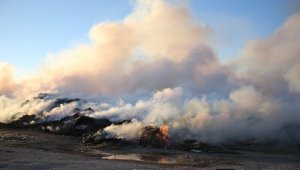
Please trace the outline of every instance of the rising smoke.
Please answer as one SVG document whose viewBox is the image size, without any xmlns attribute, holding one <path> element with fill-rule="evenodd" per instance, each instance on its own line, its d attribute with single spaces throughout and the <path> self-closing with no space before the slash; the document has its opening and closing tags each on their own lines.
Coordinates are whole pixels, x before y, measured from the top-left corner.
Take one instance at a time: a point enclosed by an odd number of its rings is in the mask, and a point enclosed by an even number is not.
<svg viewBox="0 0 300 170">
<path fill-rule="evenodd" d="M 286 142 L 300 142 L 300 136 L 297 132 L 300 126 L 300 14 L 295 14 L 287 19 L 283 26 L 277 29 L 270 37 L 250 42 L 242 51 L 241 55 L 234 61 L 228 64 L 221 64 L 217 55 L 209 42 L 209 37 L 213 33 L 211 29 L 193 19 L 187 5 L 159 0 L 155 1 L 137 1 L 134 11 L 121 21 L 101 23 L 93 26 L 90 31 L 90 43 L 79 45 L 71 49 L 67 49 L 57 54 L 50 54 L 45 60 L 41 70 L 29 77 L 18 79 L 13 77 L 13 66 L 0 62 L 0 95 L 0 121 L 9 122 L 18 115 L 43 113 L 49 119 L 58 119 L 70 114 L 76 108 L 92 108 L 96 111 L 89 115 L 98 118 L 103 117 L 115 120 L 122 120 L 135 119 L 132 123 L 117 127 L 113 125 L 105 129 L 125 138 L 132 138 L 134 131 L 148 124 L 169 125 L 171 136 L 178 136 L 182 138 L 193 138 L 215 142 L 253 140 L 259 142 L 273 141 Z M 47 110 L 56 97 L 61 95 L 83 97 L 85 101 L 72 102 L 53 109 Z M 41 92 L 49 92 L 54 95 L 45 99 L 31 98 Z M 21 105 L 26 99 L 30 99 L 26 104 Z"/>
</svg>

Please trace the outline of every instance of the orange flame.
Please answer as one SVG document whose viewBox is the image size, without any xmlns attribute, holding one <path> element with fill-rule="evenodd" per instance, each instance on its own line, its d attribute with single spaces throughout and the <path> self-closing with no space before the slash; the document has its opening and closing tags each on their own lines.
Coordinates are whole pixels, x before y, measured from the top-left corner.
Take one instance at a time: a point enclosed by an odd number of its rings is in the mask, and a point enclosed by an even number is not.
<svg viewBox="0 0 300 170">
<path fill-rule="evenodd" d="M 167 141 L 169 137 L 168 138 L 169 131 L 169 127 L 167 125 L 164 125 L 160 126 L 160 131 L 162 135 L 162 137 L 161 135 L 162 140 L 166 142 Z"/>
</svg>

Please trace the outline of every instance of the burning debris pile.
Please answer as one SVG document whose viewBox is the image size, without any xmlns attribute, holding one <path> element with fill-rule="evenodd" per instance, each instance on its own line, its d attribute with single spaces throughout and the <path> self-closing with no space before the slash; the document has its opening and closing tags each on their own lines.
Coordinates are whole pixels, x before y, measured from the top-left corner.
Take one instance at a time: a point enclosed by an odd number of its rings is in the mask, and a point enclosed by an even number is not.
<svg viewBox="0 0 300 170">
<path fill-rule="evenodd" d="M 170 149 L 177 149 L 196 152 L 215 152 L 221 149 L 215 146 L 199 142 L 196 140 L 186 140 L 182 143 L 175 143 L 169 141 L 169 127 L 166 125 L 159 126 L 153 125 L 148 125 L 144 127 L 137 131 L 136 137 L 132 139 L 128 139 L 120 137 L 106 130 L 106 128 L 112 125 L 118 126 L 132 123 L 129 120 L 120 122 L 113 122 L 107 119 L 102 118 L 98 119 L 83 115 L 81 114 L 79 109 L 75 109 L 75 114 L 71 116 L 67 116 L 59 120 L 53 121 L 44 121 L 40 118 L 35 115 L 25 115 L 16 120 L 6 124 L 2 123 L 0 126 L 2 128 L 27 129 L 36 130 L 48 133 L 53 133 L 59 135 L 79 136 L 84 144 L 101 145 L 118 146 L 139 145 L 145 147 L 161 148 Z"/>
<path fill-rule="evenodd" d="M 60 98 L 51 94 L 43 93 L 37 96 L 22 103 L 21 102 L 20 108 L 24 108 L 43 103 L 46 103 L 44 107 L 40 110 L 35 110 L 35 113 L 31 114 L 26 114 L 26 112 L 19 112 L 13 115 L 10 122 L 6 123 L 1 123 L 0 127 L 6 128 L 27 129 L 35 130 L 62 135 L 78 136 L 82 137 L 83 143 L 98 144 L 109 143 L 118 144 L 116 143 L 125 144 L 132 143 L 149 147 L 167 147 L 169 138 L 167 125 L 158 126 L 154 125 L 139 126 L 131 140 L 111 132 L 107 128 L 111 126 L 114 126 L 118 128 L 122 128 L 121 125 L 131 125 L 132 121 L 131 119 L 118 121 L 103 117 L 95 118 L 92 114 L 96 111 L 90 107 L 82 107 L 83 100 L 77 98 L 73 99 L 65 98 Z M 55 111 L 70 105 L 73 107 L 63 118 L 60 112 L 55 118 Z M 54 112 L 54 114 L 48 114 Z"/>
<path fill-rule="evenodd" d="M 16 120 L 6 124 L 2 123 L 1 126 L 3 128 L 28 129 L 35 130 L 39 130 L 44 132 L 57 134 L 60 135 L 81 136 L 83 143 L 98 144 L 108 143 L 117 144 L 138 144 L 142 146 L 153 147 L 159 147 L 159 148 L 168 146 L 168 126 L 164 125 L 160 127 L 153 125 L 149 125 L 144 127 L 136 134 L 136 138 L 132 140 L 128 140 L 120 137 L 105 130 L 105 128 L 114 125 L 118 125 L 127 124 L 131 122 L 130 120 L 119 122 L 112 122 L 109 120 L 104 118 L 98 119 L 83 115 L 82 115 L 77 111 L 74 115 L 65 117 L 60 120 L 52 121 L 44 121 L 40 118 L 35 115 L 25 115 Z"/>
<path fill-rule="evenodd" d="M 85 143 L 100 144 L 106 143 L 119 144 L 137 144 L 145 147 L 166 148 L 168 145 L 168 138 L 169 140 L 168 133 L 168 127 L 165 125 L 160 127 L 153 125 L 148 125 L 139 130 L 137 134 L 136 133 L 136 138 L 130 140 L 128 139 L 121 138 L 114 134 L 110 133 L 104 129 L 100 129 L 95 133 L 88 133 L 84 135 L 83 136 L 83 142 Z"/>
<path fill-rule="evenodd" d="M 241 50 L 241 55 L 230 62 L 224 63 L 220 59 L 210 41 L 211 37 L 211 30 L 207 25 L 195 21 L 191 11 L 184 5 L 157 0 L 149 2 L 139 0 L 134 11 L 121 21 L 100 23 L 93 26 L 89 33 L 90 42 L 50 55 L 45 61 L 45 67 L 35 74 L 22 78 L 15 77 L 14 66 L 0 62 L 0 122 L 0 126 L 4 127 L 31 128 L 58 134 L 79 136 L 87 135 L 96 143 L 100 142 L 99 138 L 112 138 L 131 140 L 145 146 L 169 146 L 176 134 L 182 141 L 190 138 L 208 142 L 217 143 L 240 142 L 251 141 L 264 144 L 271 142 L 277 144 L 300 146 L 300 135 L 299 131 L 300 123 L 300 89 L 299 82 L 300 64 L 299 49 L 300 31 L 299 27 L 300 15 L 296 14 L 288 18 L 286 22 L 272 35 L 261 40 L 254 41 Z M 166 136 L 167 128 L 156 127 L 163 123 L 170 124 L 173 132 Z M 184 148 L 197 148 L 201 149 L 202 145 L 188 142 Z M 28 96 L 45 91 L 56 93 L 54 94 L 42 93 L 36 97 L 26 100 Z M 127 120 L 131 121 L 135 119 L 140 125 L 129 123 L 131 127 L 124 130 Z M 270 63 L 270 67 L 264 67 L 265 60 Z M 86 101 L 81 100 L 80 96 L 92 100 Z M 157 41 L 161 42 L 158 46 Z"/>
<path fill-rule="evenodd" d="M 138 135 L 137 138 L 138 143 L 143 146 L 161 147 L 165 147 L 167 146 L 169 137 L 168 136 L 168 126 L 164 125 L 160 127 L 159 127 L 152 125 L 148 125 L 141 130 Z"/>
<path fill-rule="evenodd" d="M 148 123 L 146 119 L 149 118 L 149 115 L 143 115 L 144 108 L 139 106 L 134 106 L 127 104 L 121 104 L 116 106 L 103 103 L 97 103 L 87 102 L 77 98 L 65 98 L 45 93 L 20 103 L 16 107 L 18 108 L 15 114 L 11 114 L 9 121 L 0 124 L 0 128 L 29 129 L 60 135 L 79 136 L 85 144 L 92 144 L 97 145 L 108 144 L 124 146 L 129 144 L 138 145 L 146 147 L 150 147 L 172 149 L 178 149 L 199 152 L 218 152 L 223 149 L 222 145 L 218 145 L 205 143 L 199 141 L 199 134 L 191 133 L 186 136 L 182 134 L 180 130 L 173 127 L 172 131 L 169 135 L 169 127 L 167 124 L 161 125 Z M 290 131 L 296 131 L 298 126 L 289 126 L 285 128 Z M 233 143 L 239 142 L 237 139 Z M 149 122 L 155 122 L 154 119 Z"/>
<path fill-rule="evenodd" d="M 112 125 L 117 126 L 129 124 L 133 121 L 130 120 L 112 121 L 106 118 L 97 118 L 89 116 L 96 111 L 89 107 L 87 108 L 78 108 L 76 107 L 65 116 L 59 119 L 47 116 L 48 113 L 58 108 L 68 105 L 83 102 L 79 99 L 55 98 L 43 108 L 43 110 L 38 111 L 34 114 L 27 114 L 19 112 L 13 115 L 12 121 L 5 123 L 1 123 L 0 127 L 5 128 L 24 129 L 28 129 L 42 131 L 48 133 L 52 133 L 60 135 L 79 136 L 82 138 L 83 143 L 98 144 L 108 143 L 117 144 L 127 144 L 132 143 L 144 146 L 159 147 L 166 147 L 168 143 L 168 126 L 165 125 L 160 127 L 152 125 L 146 126 L 137 131 L 135 139 L 128 139 L 121 137 L 106 130 L 106 128 L 112 126 Z M 50 94 L 42 93 L 30 100 L 27 100 L 20 105 L 21 108 L 26 107 L 37 101 L 41 104 L 41 101 L 46 102 L 52 98 Z"/>
</svg>

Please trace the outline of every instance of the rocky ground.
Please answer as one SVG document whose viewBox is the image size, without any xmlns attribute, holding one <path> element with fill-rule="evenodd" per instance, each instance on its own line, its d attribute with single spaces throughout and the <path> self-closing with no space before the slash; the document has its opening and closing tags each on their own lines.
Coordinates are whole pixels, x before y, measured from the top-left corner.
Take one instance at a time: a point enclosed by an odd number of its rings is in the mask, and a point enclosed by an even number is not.
<svg viewBox="0 0 300 170">
<path fill-rule="evenodd" d="M 202 169 L 200 168 L 209 169 L 300 169 L 300 150 L 291 148 L 281 148 L 246 146 L 227 146 L 226 151 L 221 153 L 213 152 L 203 152 L 199 150 L 192 150 L 188 151 L 169 149 L 154 149 L 149 147 L 145 147 L 129 145 L 119 145 L 103 144 L 99 145 L 85 144 L 77 137 L 50 134 L 32 130 L 0 128 L 0 169 Z"/>
</svg>

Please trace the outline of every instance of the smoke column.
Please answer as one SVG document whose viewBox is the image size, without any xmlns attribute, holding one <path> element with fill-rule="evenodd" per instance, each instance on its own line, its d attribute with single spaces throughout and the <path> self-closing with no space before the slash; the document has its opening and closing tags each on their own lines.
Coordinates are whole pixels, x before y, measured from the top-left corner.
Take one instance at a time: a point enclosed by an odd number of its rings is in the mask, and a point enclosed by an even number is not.
<svg viewBox="0 0 300 170">
<path fill-rule="evenodd" d="M 91 116 L 99 118 L 103 117 L 115 120 L 134 119 L 131 124 L 121 125 L 123 130 L 118 132 L 118 127 L 111 126 L 106 130 L 127 138 L 132 138 L 134 131 L 148 124 L 168 124 L 171 136 L 178 136 L 182 138 L 196 138 L 204 141 L 217 142 L 252 140 L 259 142 L 279 141 L 285 143 L 299 143 L 300 136 L 297 132 L 300 128 L 300 14 L 296 13 L 288 18 L 283 25 L 270 36 L 266 38 L 250 42 L 243 49 L 241 54 L 233 62 L 222 65 L 208 38 L 213 34 L 212 29 L 194 19 L 187 5 L 176 2 L 166 2 L 162 0 L 155 1 L 137 1 L 132 13 L 120 21 L 98 23 L 91 28 L 89 34 L 90 42 L 86 44 L 80 44 L 70 49 L 66 49 L 56 54 L 51 54 L 47 56 L 40 70 L 30 76 L 19 79 L 14 78 L 14 66 L 7 63 L 0 63 L 0 122 L 10 122 L 17 115 L 42 113 L 52 119 L 58 119 L 64 116 L 71 114 L 74 108 L 92 108 L 96 111 Z M 77 97 L 84 98 L 85 102 L 72 102 L 51 110 L 46 109 L 58 96 Z M 40 92 L 47 92 L 53 95 L 45 99 L 31 99 Z M 30 99 L 25 105 L 21 106 L 26 99 Z"/>
</svg>

